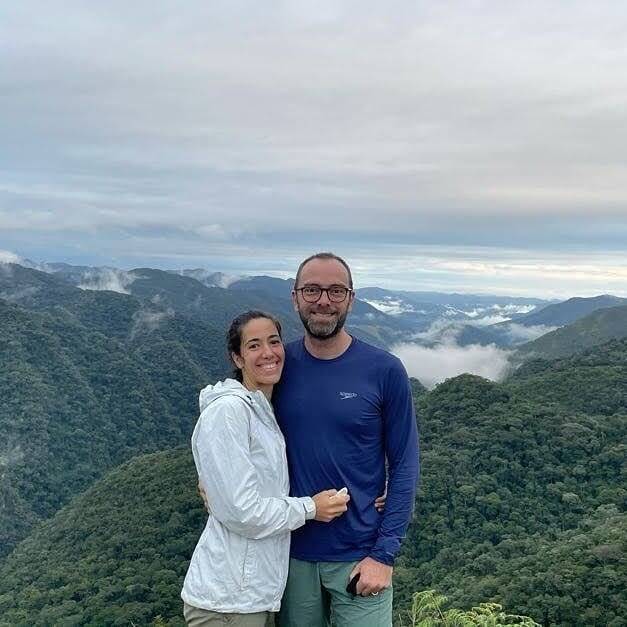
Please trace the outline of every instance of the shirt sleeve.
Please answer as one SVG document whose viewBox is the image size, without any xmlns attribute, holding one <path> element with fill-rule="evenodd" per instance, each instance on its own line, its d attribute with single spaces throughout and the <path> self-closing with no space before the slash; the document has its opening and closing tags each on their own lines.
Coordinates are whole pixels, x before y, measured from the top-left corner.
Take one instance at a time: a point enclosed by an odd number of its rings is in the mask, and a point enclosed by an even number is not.
<svg viewBox="0 0 627 627">
<path fill-rule="evenodd" d="M 377 561 L 392 566 L 412 516 L 419 473 L 419 454 L 418 435 L 411 388 L 407 373 L 400 361 L 396 360 L 384 376 L 383 387 L 383 398 L 385 449 L 388 462 L 388 481 L 386 502 L 377 540 L 369 556 Z"/>
<path fill-rule="evenodd" d="M 238 411 L 232 405 L 218 401 L 206 409 L 200 417 L 195 443 L 196 453 L 195 460 L 200 481 L 206 493 L 212 515 L 230 530 L 248 538 L 258 539 L 294 530 L 305 524 L 307 512 L 313 503 L 311 497 L 292 497 L 286 496 L 262 497 L 259 492 L 256 471 L 251 459 L 249 443 L 249 422 L 245 410 Z"/>
</svg>

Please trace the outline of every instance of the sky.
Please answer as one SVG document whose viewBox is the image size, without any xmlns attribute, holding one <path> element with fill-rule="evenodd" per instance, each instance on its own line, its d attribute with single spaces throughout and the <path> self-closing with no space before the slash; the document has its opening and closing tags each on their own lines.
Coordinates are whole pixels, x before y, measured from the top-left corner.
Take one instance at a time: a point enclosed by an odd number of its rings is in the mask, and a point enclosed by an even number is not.
<svg viewBox="0 0 627 627">
<path fill-rule="evenodd" d="M 449 2 L 237 1 L 33 2 L 25 0 L 0 6 L 0 257 L 121 267 L 205 268 L 233 273 L 293 276 L 299 261 L 312 252 L 331 249 L 351 262 L 358 286 L 555 297 L 627 294 L 627 7 L 621 2 L 480 2 Z"/>
</svg>

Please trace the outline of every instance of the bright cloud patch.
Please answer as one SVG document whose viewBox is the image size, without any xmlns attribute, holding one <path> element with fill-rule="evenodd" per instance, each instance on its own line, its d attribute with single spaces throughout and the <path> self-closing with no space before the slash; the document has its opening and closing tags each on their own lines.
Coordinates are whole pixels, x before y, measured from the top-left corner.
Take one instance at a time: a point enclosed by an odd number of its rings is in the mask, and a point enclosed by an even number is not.
<svg viewBox="0 0 627 627">
<path fill-rule="evenodd" d="M 21 258 L 17 255 L 9 251 L 4 250 L 0 250 L 0 263 L 13 263 L 17 264 L 21 263 Z"/>
<path fill-rule="evenodd" d="M 164 321 L 175 316 L 175 312 L 169 307 L 166 311 L 156 311 L 140 310 L 133 315 L 133 326 L 130 333 L 130 338 L 132 342 L 139 333 L 151 333 L 159 328 Z"/>
<path fill-rule="evenodd" d="M 560 327 L 544 325 L 524 326 L 516 323 L 512 323 L 508 327 L 507 334 L 511 337 L 513 342 L 516 344 L 534 340 L 545 334 L 555 330 Z"/>
<path fill-rule="evenodd" d="M 437 318 L 429 327 L 426 331 L 418 332 L 413 335 L 413 339 L 426 343 L 440 342 L 445 343 L 455 343 L 462 330 L 463 323 L 459 322 L 453 322 L 444 318 Z"/>
<path fill-rule="evenodd" d="M 414 311 L 413 307 L 402 301 L 390 298 L 386 298 L 383 300 L 373 300 L 363 299 L 364 301 L 380 311 L 389 315 L 400 315 L 400 314 Z"/>
<path fill-rule="evenodd" d="M 489 313 L 499 312 L 504 315 L 521 314 L 525 314 L 532 311 L 537 307 L 534 305 L 527 305 L 513 304 L 501 305 L 497 303 L 487 307 L 478 307 L 468 311 L 465 311 L 466 315 L 472 318 L 480 316 Z"/>
<path fill-rule="evenodd" d="M 437 384 L 449 378 L 465 373 L 475 374 L 496 381 L 500 380 L 508 373 L 510 366 L 508 359 L 510 353 L 493 345 L 488 346 L 472 345 L 461 347 L 451 340 L 431 348 L 425 347 L 410 343 L 397 345 L 391 351 L 400 358 L 410 375 L 420 380 L 426 387 L 431 389 Z"/>
<path fill-rule="evenodd" d="M 132 273 L 122 271 L 113 269 L 103 268 L 85 274 L 83 281 L 78 287 L 84 290 L 107 291 L 112 291 L 125 294 L 129 294 L 128 287 L 134 282 L 137 277 Z"/>
</svg>

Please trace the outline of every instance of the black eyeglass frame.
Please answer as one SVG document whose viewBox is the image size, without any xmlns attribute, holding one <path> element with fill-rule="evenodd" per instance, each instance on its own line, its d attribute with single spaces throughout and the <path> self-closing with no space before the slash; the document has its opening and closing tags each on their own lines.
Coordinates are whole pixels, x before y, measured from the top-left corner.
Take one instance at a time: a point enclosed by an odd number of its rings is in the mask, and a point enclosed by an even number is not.
<svg viewBox="0 0 627 627">
<path fill-rule="evenodd" d="M 329 301 L 338 304 L 346 301 L 347 297 L 355 291 L 351 288 L 340 285 L 334 285 L 324 288 L 318 285 L 307 285 L 299 288 L 294 288 L 294 292 L 301 292 L 301 295 L 304 301 L 311 304 L 318 302 L 321 298 L 323 293 L 326 292 Z M 321 291 L 315 300 L 308 300 L 302 291 L 306 289 L 318 289 Z M 340 288 L 345 290 L 344 297 L 340 300 L 333 299 L 330 294 L 330 290 Z"/>
</svg>

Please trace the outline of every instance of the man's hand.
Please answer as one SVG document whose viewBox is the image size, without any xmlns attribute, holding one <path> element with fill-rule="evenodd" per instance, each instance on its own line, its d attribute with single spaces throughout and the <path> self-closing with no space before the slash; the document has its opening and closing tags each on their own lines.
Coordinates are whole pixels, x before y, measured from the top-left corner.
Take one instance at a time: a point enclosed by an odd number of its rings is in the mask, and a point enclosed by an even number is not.
<svg viewBox="0 0 627 627">
<path fill-rule="evenodd" d="M 359 572 L 361 577 L 357 583 L 356 590 L 357 594 L 363 596 L 377 595 L 380 591 L 390 587 L 392 580 L 393 567 L 379 562 L 367 556 L 355 566 L 349 576 L 349 582 Z"/>
<path fill-rule="evenodd" d="M 203 488 L 199 482 L 198 484 L 198 492 L 204 504 L 205 508 L 209 513 L 210 511 L 209 504 L 206 492 Z"/>
</svg>

